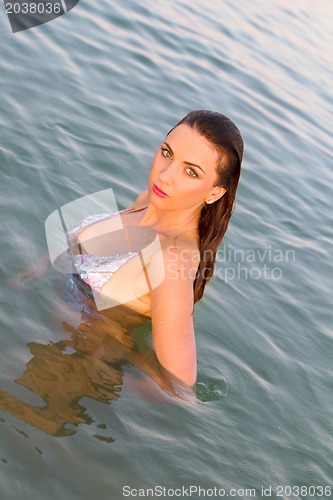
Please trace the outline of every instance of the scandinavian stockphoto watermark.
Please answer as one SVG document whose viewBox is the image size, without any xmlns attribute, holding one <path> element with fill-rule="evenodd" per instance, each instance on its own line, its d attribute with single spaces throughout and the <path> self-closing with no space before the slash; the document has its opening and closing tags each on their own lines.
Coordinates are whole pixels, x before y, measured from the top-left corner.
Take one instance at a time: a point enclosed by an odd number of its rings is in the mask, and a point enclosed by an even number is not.
<svg viewBox="0 0 333 500">
<path fill-rule="evenodd" d="M 79 0 L 4 0 L 5 10 L 9 20 L 13 34 L 15 33 L 35 27 L 53 20 L 65 14 L 75 7 L 78 4 Z"/>
<path fill-rule="evenodd" d="M 186 250 L 179 252 L 177 255 L 173 253 L 171 248 L 169 254 L 169 279 L 176 278 L 180 275 L 184 278 L 194 279 L 200 275 L 204 279 L 217 278 L 227 283 L 234 280 L 270 280 L 277 281 L 281 279 L 283 275 L 283 264 L 296 261 L 296 257 L 295 250 L 291 249 L 284 250 L 278 249 L 274 249 L 271 244 L 263 248 L 249 249 L 237 249 L 229 244 L 217 250 L 215 257 L 213 251 L 209 249 L 202 251 L 201 255 L 196 251 L 190 252 Z M 196 267 L 187 266 L 190 260 L 195 261 L 199 264 L 200 257 L 206 265 L 201 265 L 197 273 Z M 211 276 L 211 267 L 209 263 L 215 260 L 215 266 L 213 274 Z"/>
<path fill-rule="evenodd" d="M 267 485 L 254 488 L 231 488 L 228 490 L 222 487 L 213 486 L 206 488 L 196 485 L 184 486 L 184 485 L 174 488 L 159 485 L 149 488 L 134 488 L 126 484 L 122 489 L 122 493 L 123 497 L 134 498 L 193 498 L 261 498 L 279 498 L 283 499 L 300 498 L 331 498 L 332 492 L 332 487 L 328 485 Z"/>
<path fill-rule="evenodd" d="M 228 243 L 223 249 L 219 249 L 216 254 L 216 265 L 214 273 L 214 277 L 222 280 L 227 283 L 233 280 L 265 280 L 280 281 L 283 275 L 283 265 L 290 262 L 295 263 L 296 259 L 296 255 L 295 250 L 291 249 L 284 250 L 275 248 L 271 245 L 262 248 L 250 249 L 237 249 Z"/>
</svg>

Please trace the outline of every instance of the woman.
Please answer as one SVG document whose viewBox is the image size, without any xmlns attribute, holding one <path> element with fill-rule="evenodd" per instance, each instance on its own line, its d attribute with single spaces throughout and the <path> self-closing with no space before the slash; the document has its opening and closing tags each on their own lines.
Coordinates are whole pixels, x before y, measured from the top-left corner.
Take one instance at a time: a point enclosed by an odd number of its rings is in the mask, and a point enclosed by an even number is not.
<svg viewBox="0 0 333 500">
<path fill-rule="evenodd" d="M 196 351 L 193 320 L 193 307 L 202 297 L 206 285 L 213 274 L 216 252 L 226 230 L 233 210 L 243 153 L 243 141 L 239 131 L 233 122 L 223 115 L 215 112 L 200 110 L 190 112 L 169 132 L 154 156 L 148 182 L 148 189 L 140 194 L 131 208 L 114 214 L 120 217 L 127 237 L 134 228 L 149 229 L 158 235 L 159 251 L 150 252 L 149 256 L 142 264 L 142 254 L 137 251 L 117 251 L 116 255 L 110 249 L 110 240 L 100 237 L 114 231 L 114 218 L 110 214 L 84 221 L 70 232 L 71 247 L 78 281 L 89 286 L 104 304 L 111 305 L 122 303 L 128 308 L 152 320 L 152 345 L 159 363 L 165 372 L 173 379 L 191 387 L 196 383 Z M 129 289 L 135 292 L 126 299 L 126 294 Z M 96 262 L 96 256 L 104 256 L 104 260 L 99 258 Z M 104 307 L 106 316 L 110 308 Z"/>
</svg>

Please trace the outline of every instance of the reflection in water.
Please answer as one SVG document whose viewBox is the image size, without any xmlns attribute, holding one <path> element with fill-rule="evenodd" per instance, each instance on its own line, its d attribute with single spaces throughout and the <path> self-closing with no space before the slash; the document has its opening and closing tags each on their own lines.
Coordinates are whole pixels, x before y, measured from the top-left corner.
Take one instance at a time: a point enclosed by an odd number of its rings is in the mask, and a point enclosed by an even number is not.
<svg viewBox="0 0 333 500">
<path fill-rule="evenodd" d="M 33 342 L 28 345 L 32 355 L 22 376 L 15 381 L 42 397 L 45 405 L 40 407 L 24 402 L 0 390 L 0 410 L 8 411 L 12 415 L 53 436 L 65 436 L 75 434 L 75 430 L 70 426 L 77 426 L 81 423 L 91 424 L 93 420 L 87 413 L 81 401 L 84 396 L 106 404 L 119 397 L 123 379 L 123 366 L 130 363 L 145 372 L 167 392 L 173 393 L 170 383 L 162 375 L 152 351 L 148 349 L 144 353 L 134 340 L 133 328 L 148 322 L 148 318 L 134 312 L 123 306 L 116 307 L 102 313 L 95 310 L 91 299 L 85 299 L 85 309 L 81 313 L 81 323 L 77 328 L 66 322 L 62 324 L 65 331 L 70 334 L 70 338 L 46 345 Z M 90 315 L 86 314 L 89 307 Z"/>
</svg>

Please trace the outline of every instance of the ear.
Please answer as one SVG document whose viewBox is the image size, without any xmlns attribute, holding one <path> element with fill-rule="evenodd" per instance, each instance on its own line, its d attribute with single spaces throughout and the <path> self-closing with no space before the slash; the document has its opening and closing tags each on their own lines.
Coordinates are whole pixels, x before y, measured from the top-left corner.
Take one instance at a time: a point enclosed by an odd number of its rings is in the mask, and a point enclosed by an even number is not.
<svg viewBox="0 0 333 500">
<path fill-rule="evenodd" d="M 210 194 L 205 201 L 208 204 L 214 203 L 216 201 L 221 198 L 225 194 L 226 190 L 224 187 L 218 186 L 214 186 Z"/>
</svg>

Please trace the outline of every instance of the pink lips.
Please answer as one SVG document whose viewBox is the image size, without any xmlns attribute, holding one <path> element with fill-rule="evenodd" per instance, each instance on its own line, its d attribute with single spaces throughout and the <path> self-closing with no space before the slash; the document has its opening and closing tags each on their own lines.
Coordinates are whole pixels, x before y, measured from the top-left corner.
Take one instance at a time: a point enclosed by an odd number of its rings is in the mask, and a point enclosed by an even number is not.
<svg viewBox="0 0 333 500">
<path fill-rule="evenodd" d="M 154 184 L 153 185 L 153 190 L 155 194 L 161 197 L 170 197 L 160 189 Z"/>
</svg>

